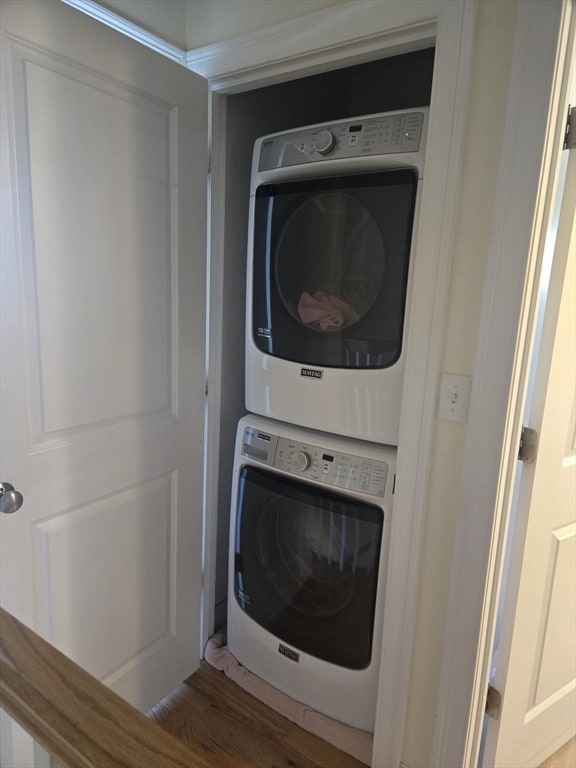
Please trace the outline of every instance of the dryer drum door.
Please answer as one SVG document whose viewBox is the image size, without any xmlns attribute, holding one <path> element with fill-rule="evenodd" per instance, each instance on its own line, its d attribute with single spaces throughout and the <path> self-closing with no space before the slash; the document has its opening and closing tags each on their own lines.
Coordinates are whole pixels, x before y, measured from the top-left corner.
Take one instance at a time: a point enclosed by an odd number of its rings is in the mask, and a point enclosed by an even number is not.
<svg viewBox="0 0 576 768">
<path fill-rule="evenodd" d="M 362 669 L 370 664 L 383 520 L 382 508 L 260 470 L 245 466 L 241 471 L 236 525 L 235 562 L 235 594 L 239 605 L 251 618 L 284 642 L 318 658 L 352 669 Z"/>
<path fill-rule="evenodd" d="M 254 217 L 253 289 L 253 336 L 256 346 L 263 352 L 300 363 L 347 368 L 386 368 L 398 360 L 401 351 L 411 237 L 418 178 L 415 170 L 405 169 L 259 186 L 256 193 Z"/>
<path fill-rule="evenodd" d="M 379 228 L 370 212 L 358 198 L 345 191 L 332 191 L 306 197 L 291 214 L 280 234 L 274 254 L 275 288 L 286 309 L 293 318 L 313 331 L 323 333 L 344 330 L 365 317 L 382 291 L 386 268 L 386 246 Z"/>
</svg>

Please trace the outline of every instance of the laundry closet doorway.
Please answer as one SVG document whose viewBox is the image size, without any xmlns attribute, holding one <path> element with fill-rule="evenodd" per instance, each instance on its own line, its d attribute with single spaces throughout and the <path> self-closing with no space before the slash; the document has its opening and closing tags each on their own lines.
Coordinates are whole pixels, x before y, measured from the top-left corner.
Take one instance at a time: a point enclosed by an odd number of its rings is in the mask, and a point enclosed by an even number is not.
<svg viewBox="0 0 576 768">
<path fill-rule="evenodd" d="M 464 4 L 445 13 L 444 3 L 432 4 L 429 18 L 422 19 L 422 4 L 395 6 L 390 18 L 384 20 L 372 3 L 364 16 L 354 14 L 354 29 L 326 30 L 326 49 L 284 65 L 271 61 L 243 71 L 246 61 L 239 52 L 237 69 L 224 52 L 212 72 L 200 56 L 197 71 L 212 77 L 211 175 L 210 274 L 210 340 L 207 426 L 212 441 L 207 454 L 207 509 L 218 509 L 218 530 L 208 531 L 207 553 L 214 559 L 217 576 L 208 605 L 216 603 L 217 625 L 223 623 L 226 577 L 225 564 L 234 434 L 238 419 L 243 413 L 245 278 L 250 166 L 253 140 L 267 132 L 333 118 L 325 109 L 325 97 L 343 94 L 334 71 L 349 75 L 355 67 L 369 73 L 387 59 L 386 66 L 428 57 L 427 91 L 434 80 L 429 146 L 433 146 L 430 186 L 435 194 L 422 196 L 421 231 L 427 243 L 425 259 L 417 254 L 413 295 L 420 331 L 408 328 L 405 401 L 410 403 L 401 416 L 400 449 L 405 481 L 396 492 L 389 571 L 388 626 L 382 653 L 385 660 L 380 677 L 380 690 L 396 690 L 394 697 L 381 697 L 375 736 L 374 764 L 392 764 L 398 761 L 402 746 L 415 626 L 423 517 L 436 396 L 448 282 L 437 275 L 448 273 L 453 227 L 440 224 L 456 210 L 466 110 L 466 81 L 469 71 L 474 13 Z M 407 103 L 378 101 L 378 80 L 365 76 L 354 95 L 364 94 L 365 101 L 347 106 L 351 115 L 403 106 Z M 305 81 L 325 74 L 327 85 L 311 97 Z M 356 35 L 361 40 L 353 46 L 337 47 Z M 375 34 L 390 22 L 396 32 Z M 437 32 L 445 43 L 434 51 Z M 420 90 L 414 103 L 420 107 L 424 98 Z M 329 45 L 331 35 L 341 39 L 335 47 Z M 301 46 L 314 51 L 308 39 Z M 295 51 L 303 42 L 293 38 Z M 279 48 L 286 49 L 285 40 L 279 40 Z M 391 78 L 403 91 L 399 78 Z M 279 53 L 270 45 L 270 55 Z M 251 51 L 251 61 L 260 58 Z"/>
</svg>

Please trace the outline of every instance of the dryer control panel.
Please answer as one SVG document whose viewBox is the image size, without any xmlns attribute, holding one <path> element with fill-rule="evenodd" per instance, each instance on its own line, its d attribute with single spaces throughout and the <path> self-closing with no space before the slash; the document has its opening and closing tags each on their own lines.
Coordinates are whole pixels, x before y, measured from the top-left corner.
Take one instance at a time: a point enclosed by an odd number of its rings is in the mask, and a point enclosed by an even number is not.
<svg viewBox="0 0 576 768">
<path fill-rule="evenodd" d="M 248 426 L 244 431 L 242 446 L 242 455 L 290 474 L 317 481 L 335 488 L 340 488 L 378 497 L 384 497 L 389 466 L 386 462 L 324 448 L 313 444 L 301 442 L 262 431 Z"/>
<path fill-rule="evenodd" d="M 424 122 L 424 113 L 419 111 L 371 116 L 312 127 L 264 138 L 261 145 L 258 170 L 263 171 L 320 161 L 326 158 L 334 159 L 353 158 L 365 156 L 419 152 Z"/>
</svg>

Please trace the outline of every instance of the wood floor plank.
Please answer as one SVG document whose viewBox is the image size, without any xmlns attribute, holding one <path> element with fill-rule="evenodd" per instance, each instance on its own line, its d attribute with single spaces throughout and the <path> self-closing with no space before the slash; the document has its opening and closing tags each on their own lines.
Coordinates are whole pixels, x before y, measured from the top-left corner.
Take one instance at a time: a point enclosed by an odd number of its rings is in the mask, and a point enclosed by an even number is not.
<svg viewBox="0 0 576 768">
<path fill-rule="evenodd" d="M 233 717 L 213 706 L 199 714 L 185 719 L 179 719 L 177 728 L 171 727 L 169 732 L 175 737 L 189 744 L 203 745 L 203 756 L 214 760 L 215 764 L 227 764 L 236 768 L 320 768 L 317 763 L 288 745 L 250 729 Z"/>
<path fill-rule="evenodd" d="M 209 698 L 218 709 L 236 719 L 248 728 L 268 737 L 279 738 L 288 732 L 293 725 L 290 720 L 270 708 L 258 699 L 248 693 L 230 679 L 222 672 L 216 670 L 205 662 L 201 662 L 201 668 L 185 682 L 195 691 Z"/>
<path fill-rule="evenodd" d="M 186 683 L 182 683 L 148 712 L 147 716 L 159 725 L 169 730 L 170 725 L 174 726 L 175 723 L 181 719 L 192 717 L 208 709 L 213 703 L 213 699 L 206 696 L 199 691 L 191 693 L 190 688 Z"/>
<path fill-rule="evenodd" d="M 190 709 L 185 717 L 182 712 L 176 717 L 167 718 L 158 723 L 162 727 L 176 739 L 186 744 L 194 746 L 209 763 L 226 765 L 230 768 L 248 768 L 249 764 L 239 750 L 229 748 L 226 738 L 221 736 L 212 713 L 215 711 L 212 706 L 200 713 L 193 713 Z"/>
<path fill-rule="evenodd" d="M 205 759 L 214 764 L 225 764 L 230 768 L 366 768 L 363 764 L 314 735 L 299 727 L 252 696 L 207 663 L 202 661 L 201 668 L 147 714 L 150 718 L 177 739 L 194 747 Z"/>
<path fill-rule="evenodd" d="M 295 725 L 294 725 L 290 731 L 281 739 L 282 743 L 289 745 L 302 755 L 306 755 L 319 765 L 331 768 L 366 768 L 366 765 L 309 732 Z"/>
</svg>

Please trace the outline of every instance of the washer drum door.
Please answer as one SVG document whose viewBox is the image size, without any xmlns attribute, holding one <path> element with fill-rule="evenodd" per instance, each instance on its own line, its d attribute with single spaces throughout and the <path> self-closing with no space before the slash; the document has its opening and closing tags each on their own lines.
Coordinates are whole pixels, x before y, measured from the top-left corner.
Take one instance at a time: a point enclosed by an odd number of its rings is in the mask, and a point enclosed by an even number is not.
<svg viewBox="0 0 576 768">
<path fill-rule="evenodd" d="M 285 643 L 315 657 L 349 669 L 365 669 L 371 662 L 379 562 L 384 516 L 382 508 L 305 484 L 250 467 L 240 470 L 239 506 L 236 521 L 234 595 L 241 609 L 256 622 Z"/>
</svg>

